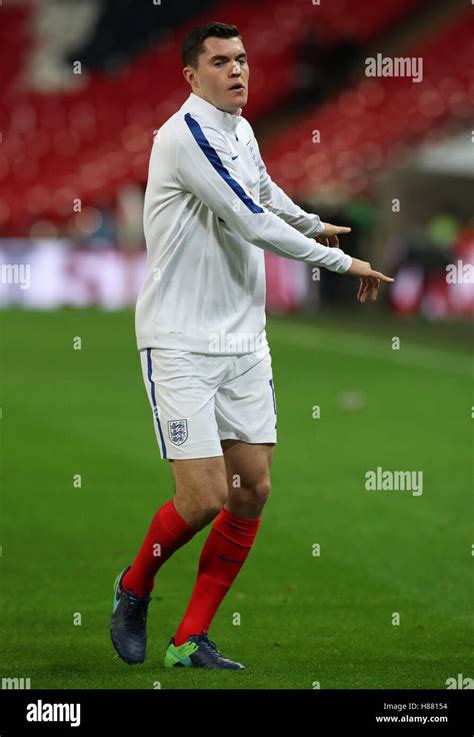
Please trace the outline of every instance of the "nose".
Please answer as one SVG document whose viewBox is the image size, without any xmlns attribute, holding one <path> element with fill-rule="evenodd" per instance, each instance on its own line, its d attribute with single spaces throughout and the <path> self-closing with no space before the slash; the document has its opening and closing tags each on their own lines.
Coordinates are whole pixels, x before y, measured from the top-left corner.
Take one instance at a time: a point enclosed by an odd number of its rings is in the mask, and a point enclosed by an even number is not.
<svg viewBox="0 0 474 737">
<path fill-rule="evenodd" d="M 231 76 L 233 76 L 240 75 L 241 71 L 240 66 L 240 62 L 239 62 L 236 60 L 233 65 L 231 69 Z"/>
</svg>

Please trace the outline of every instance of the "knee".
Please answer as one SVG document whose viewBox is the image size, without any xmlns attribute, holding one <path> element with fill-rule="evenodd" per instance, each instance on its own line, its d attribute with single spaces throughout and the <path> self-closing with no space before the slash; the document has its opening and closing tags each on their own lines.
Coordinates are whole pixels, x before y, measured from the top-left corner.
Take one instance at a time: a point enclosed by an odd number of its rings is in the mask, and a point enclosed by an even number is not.
<svg viewBox="0 0 474 737">
<path fill-rule="evenodd" d="M 202 529 L 212 522 L 218 515 L 227 500 L 227 493 L 221 489 L 219 490 L 209 490 L 205 495 L 201 495 L 199 503 L 195 505 L 193 510 L 194 514 L 194 526 L 197 528 Z"/>
<path fill-rule="evenodd" d="M 189 504 L 185 505 L 176 504 L 176 507 L 187 523 L 197 531 L 201 530 L 208 526 L 218 515 L 224 505 L 225 501 L 221 503 L 214 500 L 201 500 L 200 504 Z"/>
<path fill-rule="evenodd" d="M 203 502 L 201 506 L 202 515 L 204 520 L 207 520 L 205 524 L 207 524 L 215 518 L 219 514 L 227 499 L 227 497 L 215 496 L 217 497 L 211 497 Z"/>
<path fill-rule="evenodd" d="M 257 508 L 262 508 L 265 504 L 270 494 L 271 488 L 270 480 L 268 476 L 265 476 L 244 485 L 245 495 L 249 501 Z"/>
<path fill-rule="evenodd" d="M 215 517 L 220 511 L 226 502 L 228 495 L 227 483 L 225 477 L 209 477 L 204 487 L 202 485 L 199 491 L 200 505 L 205 515 L 211 518 Z"/>
<path fill-rule="evenodd" d="M 254 493 L 257 501 L 262 507 L 266 502 L 270 494 L 271 488 L 270 479 L 267 477 L 260 482 L 256 484 Z"/>
<path fill-rule="evenodd" d="M 225 486 L 211 482 L 204 487 L 201 485 L 189 485 L 183 493 L 183 489 L 177 489 L 175 503 L 177 509 L 188 524 L 197 530 L 201 530 L 213 521 L 219 513 L 227 500 L 227 490 Z"/>
<path fill-rule="evenodd" d="M 237 488 L 230 496 L 229 505 L 230 511 L 239 516 L 253 518 L 260 517 L 261 513 L 270 493 L 270 482 L 268 478 L 264 477 L 259 480 L 255 480 L 251 482 L 243 483 L 239 491 Z"/>
</svg>

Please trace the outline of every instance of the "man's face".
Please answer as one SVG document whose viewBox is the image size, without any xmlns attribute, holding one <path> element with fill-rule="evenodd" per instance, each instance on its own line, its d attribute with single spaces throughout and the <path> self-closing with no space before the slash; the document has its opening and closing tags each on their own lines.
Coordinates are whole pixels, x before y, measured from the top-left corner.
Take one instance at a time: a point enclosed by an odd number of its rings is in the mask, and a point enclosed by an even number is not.
<svg viewBox="0 0 474 737">
<path fill-rule="evenodd" d="M 191 84 L 193 92 L 223 111 L 234 114 L 247 103 L 248 91 L 249 70 L 246 53 L 240 38 L 236 37 L 228 39 L 209 37 L 204 41 L 204 49 L 198 58 L 197 70 L 189 66 L 184 68 L 183 73 L 187 81 Z"/>
</svg>

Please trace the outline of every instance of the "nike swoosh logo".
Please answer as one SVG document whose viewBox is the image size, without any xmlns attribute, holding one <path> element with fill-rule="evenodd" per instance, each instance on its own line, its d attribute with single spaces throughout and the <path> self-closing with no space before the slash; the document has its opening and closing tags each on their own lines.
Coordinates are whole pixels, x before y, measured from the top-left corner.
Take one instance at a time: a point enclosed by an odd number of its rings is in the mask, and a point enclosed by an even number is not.
<svg viewBox="0 0 474 737">
<path fill-rule="evenodd" d="M 243 562 L 239 560 L 230 559 L 223 555 L 220 555 L 219 558 L 224 561 L 226 562 L 238 564 L 240 565 Z"/>
<path fill-rule="evenodd" d="M 232 160 L 236 160 L 234 159 L 238 158 L 238 155 L 234 156 L 231 156 Z"/>
<path fill-rule="evenodd" d="M 189 665 L 189 657 L 182 658 L 175 652 L 173 652 L 173 656 L 179 661 L 185 665 Z"/>
<path fill-rule="evenodd" d="M 120 596 L 118 594 L 118 589 L 115 593 L 114 597 L 113 610 L 114 613 L 117 608 L 120 600 Z"/>
<path fill-rule="evenodd" d="M 118 590 L 118 577 L 115 583 L 116 588 L 114 592 L 113 611 L 114 613 L 119 603 L 120 597 Z"/>
</svg>

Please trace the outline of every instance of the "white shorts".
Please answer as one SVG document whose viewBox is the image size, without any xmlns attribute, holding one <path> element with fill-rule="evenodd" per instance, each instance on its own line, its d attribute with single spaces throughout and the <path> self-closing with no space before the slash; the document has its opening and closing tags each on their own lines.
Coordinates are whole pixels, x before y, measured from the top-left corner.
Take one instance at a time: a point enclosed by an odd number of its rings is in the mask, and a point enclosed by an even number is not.
<svg viewBox="0 0 474 737">
<path fill-rule="evenodd" d="M 147 393 L 153 413 L 155 431 L 162 459 L 191 459 L 223 455 L 221 440 L 234 439 L 252 443 L 276 443 L 276 404 L 269 347 L 266 346 L 257 352 L 239 355 L 208 355 L 176 349 L 147 348 L 140 351 L 142 371 Z"/>
</svg>

